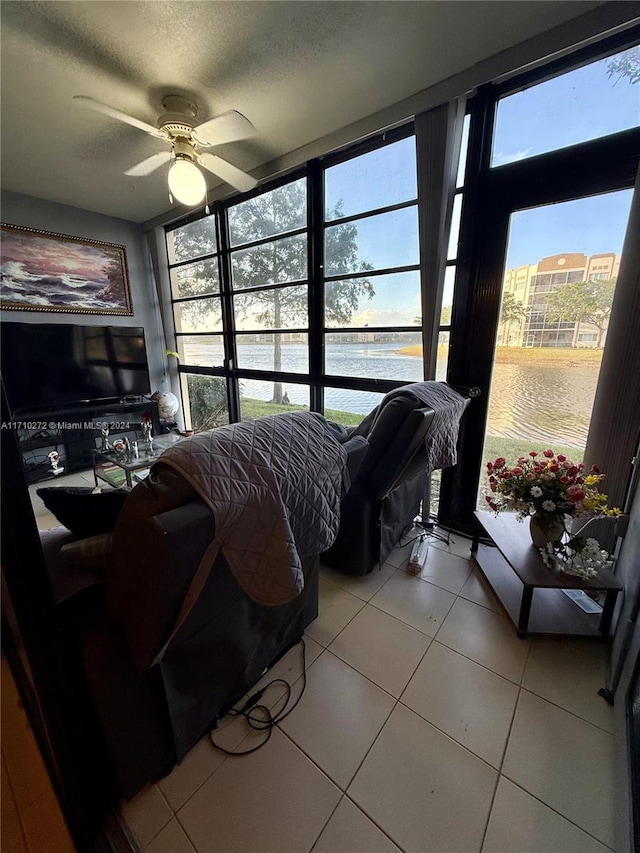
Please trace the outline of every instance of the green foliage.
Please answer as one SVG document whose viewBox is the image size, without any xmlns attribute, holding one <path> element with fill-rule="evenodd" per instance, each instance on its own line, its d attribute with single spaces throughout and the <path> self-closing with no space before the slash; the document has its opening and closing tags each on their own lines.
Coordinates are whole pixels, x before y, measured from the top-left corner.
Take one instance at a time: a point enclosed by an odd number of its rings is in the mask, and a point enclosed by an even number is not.
<svg viewBox="0 0 640 853">
<path fill-rule="evenodd" d="M 298 281 L 306 282 L 308 275 L 307 234 L 296 234 L 283 238 L 278 236 L 307 226 L 306 181 L 301 179 L 241 202 L 228 210 L 231 246 L 239 246 L 264 238 L 270 242 L 231 252 L 232 287 L 237 292 L 252 288 Z M 247 292 L 235 302 L 238 325 L 248 318 L 245 328 L 268 329 L 304 328 L 308 326 L 308 302 L 307 287 L 303 285 Z M 328 274 L 349 274 L 369 271 L 373 267 L 358 258 L 357 224 L 343 223 L 326 229 L 326 268 Z M 345 325 L 358 308 L 361 298 L 371 298 L 374 294 L 373 284 L 365 276 L 326 284 L 325 315 L 327 325 Z M 215 236 L 212 231 L 213 217 L 205 218 L 169 233 L 168 240 L 176 260 L 187 260 L 215 250 Z M 215 261 L 198 261 L 174 270 L 174 295 L 182 297 L 219 292 Z M 205 332 L 211 306 L 208 300 L 180 304 L 183 329 L 197 328 Z M 274 371 L 282 368 L 282 342 L 280 334 L 274 333 Z M 274 386 L 273 403 L 283 403 L 282 385 L 276 382 Z M 343 217 L 342 202 L 326 215 L 332 220 Z"/>
<path fill-rule="evenodd" d="M 572 282 L 562 286 L 557 290 L 547 296 L 545 312 L 549 321 L 554 322 L 587 322 L 593 324 L 600 331 L 597 345 L 599 349 L 610 314 L 616 282 L 616 278 L 605 280 Z"/>
<path fill-rule="evenodd" d="M 173 252 L 172 262 L 180 262 L 189 260 L 193 258 L 215 253 L 217 246 L 215 231 L 215 218 L 207 216 L 203 218 L 176 229 L 167 234 L 167 240 L 170 248 Z"/>
<path fill-rule="evenodd" d="M 500 319 L 500 325 L 522 320 L 526 317 L 527 311 L 523 305 L 516 298 L 512 292 L 505 292 L 502 301 Z"/>
<path fill-rule="evenodd" d="M 193 431 L 204 431 L 228 423 L 228 410 L 226 386 L 225 380 L 220 377 L 213 377 L 197 374 L 188 374 L 187 380 L 192 427 Z"/>
<path fill-rule="evenodd" d="M 640 46 L 636 46 L 611 59 L 607 63 L 607 76 L 610 78 L 618 74 L 618 80 L 624 77 L 628 79 L 631 85 L 640 82 Z"/>
<path fill-rule="evenodd" d="M 243 397 L 241 401 L 242 415 L 243 420 L 285 412 L 296 411 L 308 411 L 308 407 L 303 405 L 293 404 L 279 404 Z M 325 417 L 329 420 L 346 427 L 358 424 L 366 415 L 330 409 L 325 409 Z"/>
<path fill-rule="evenodd" d="M 239 245 L 264 237 L 270 237 L 305 226 L 307 201 L 305 182 L 298 181 L 238 204 L 230 213 L 230 231 L 233 243 Z M 233 286 L 235 290 L 307 279 L 307 250 L 306 235 L 300 234 L 232 253 Z M 282 328 L 308 325 L 306 288 L 294 288 L 252 292 L 243 303 L 245 314 L 250 312 L 258 328 Z M 344 224 L 327 229 L 325 250 L 327 274 L 367 272 L 372 265 L 358 261 L 357 224 Z M 326 287 L 326 322 L 332 326 L 346 323 L 357 308 L 362 294 L 371 299 L 374 293 L 371 282 L 365 278 L 329 283 Z M 342 217 L 342 210 L 340 202 L 327 216 L 331 219 Z"/>
</svg>

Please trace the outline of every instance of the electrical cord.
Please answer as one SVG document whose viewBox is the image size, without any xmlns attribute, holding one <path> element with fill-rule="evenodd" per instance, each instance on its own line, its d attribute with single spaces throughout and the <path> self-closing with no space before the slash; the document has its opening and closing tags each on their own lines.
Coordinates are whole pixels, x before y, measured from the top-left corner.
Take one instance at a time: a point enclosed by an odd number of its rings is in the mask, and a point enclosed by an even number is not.
<svg viewBox="0 0 640 853">
<path fill-rule="evenodd" d="M 273 679 L 262 688 L 251 695 L 240 709 L 232 708 L 222 716 L 243 716 L 251 728 L 257 731 L 266 731 L 266 736 L 260 744 L 245 750 L 228 750 L 215 742 L 214 736 L 219 720 L 209 734 L 212 745 L 225 754 L 232 756 L 247 755 L 261 749 L 270 740 L 273 729 L 277 723 L 283 720 L 293 711 L 300 701 L 306 689 L 306 649 L 304 638 L 300 638 L 300 643 L 302 647 L 302 689 L 291 707 L 287 709 L 291 698 L 292 687 L 286 680 L 279 678 Z M 275 684 L 283 684 L 286 689 L 284 697 L 285 701 L 280 710 L 274 714 L 268 706 L 258 703 L 267 690 Z M 255 716 L 257 711 L 260 716 Z"/>
<path fill-rule="evenodd" d="M 450 545 L 450 531 L 440 525 L 437 526 L 445 533 L 436 530 L 437 521 L 428 521 L 416 520 L 415 525 L 424 529 L 429 537 L 431 537 L 448 545 Z"/>
</svg>

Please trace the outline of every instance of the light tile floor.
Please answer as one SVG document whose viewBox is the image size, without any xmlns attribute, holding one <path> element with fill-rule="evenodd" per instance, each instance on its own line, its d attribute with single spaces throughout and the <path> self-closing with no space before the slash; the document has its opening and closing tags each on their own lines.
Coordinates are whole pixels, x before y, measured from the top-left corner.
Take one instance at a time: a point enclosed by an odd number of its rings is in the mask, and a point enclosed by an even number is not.
<svg viewBox="0 0 640 853">
<path fill-rule="evenodd" d="M 396 549 L 382 569 L 364 577 L 344 576 L 330 569 L 322 570 L 319 617 L 307 630 L 307 689 L 299 705 L 275 730 L 265 748 L 245 757 L 226 757 L 205 737 L 173 772 L 123 806 L 124 814 L 144 851 L 155 853 L 387 853 L 391 851 L 505 853 L 603 853 L 613 847 L 612 770 L 612 711 L 596 693 L 604 683 L 607 647 L 600 643 L 563 638 L 519 639 L 470 556 L 469 541 L 455 535 L 448 546 L 433 540 L 426 565 L 419 577 L 406 572 L 410 545 Z M 260 741 L 241 718 L 234 718 L 216 735 L 229 748 L 244 748 Z M 276 667 L 300 688 L 302 653 L 298 645 Z"/>
</svg>

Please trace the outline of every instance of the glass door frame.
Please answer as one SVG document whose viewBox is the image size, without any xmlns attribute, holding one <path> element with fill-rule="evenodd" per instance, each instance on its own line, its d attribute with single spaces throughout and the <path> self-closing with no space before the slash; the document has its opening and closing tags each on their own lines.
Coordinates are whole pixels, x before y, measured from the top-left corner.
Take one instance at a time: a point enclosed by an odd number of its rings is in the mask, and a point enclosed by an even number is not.
<svg viewBox="0 0 640 853">
<path fill-rule="evenodd" d="M 533 82 L 529 73 L 525 78 L 482 87 L 469 103 L 471 123 L 467 169 L 467 191 L 464 199 L 460 234 L 459 265 L 455 288 L 447 379 L 451 385 L 481 388 L 481 393 L 467 409 L 461 427 L 457 467 L 443 471 L 439 515 L 441 523 L 466 531 L 473 530 L 473 514 L 481 471 L 495 344 L 498 327 L 510 217 L 513 212 L 617 190 L 633 188 L 640 160 L 640 129 L 636 128 L 501 166 L 489 167 L 495 113 L 498 99 Z M 593 48 L 575 55 L 571 63 L 564 59 L 538 76 L 538 82 L 611 52 L 611 42 L 594 53 Z"/>
</svg>

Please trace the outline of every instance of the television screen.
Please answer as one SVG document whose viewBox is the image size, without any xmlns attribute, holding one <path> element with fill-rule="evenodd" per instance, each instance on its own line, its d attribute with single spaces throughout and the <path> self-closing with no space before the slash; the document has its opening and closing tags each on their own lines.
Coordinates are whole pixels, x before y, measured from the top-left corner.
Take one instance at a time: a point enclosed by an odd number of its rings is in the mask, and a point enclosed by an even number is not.
<svg viewBox="0 0 640 853">
<path fill-rule="evenodd" d="M 105 327 L 58 324 L 38 324 L 5 322 L 0 329 L 1 371 L 10 407 L 14 410 L 41 408 L 65 404 L 142 395 L 151 393 L 144 334 L 142 327 L 109 326 Z"/>
</svg>

